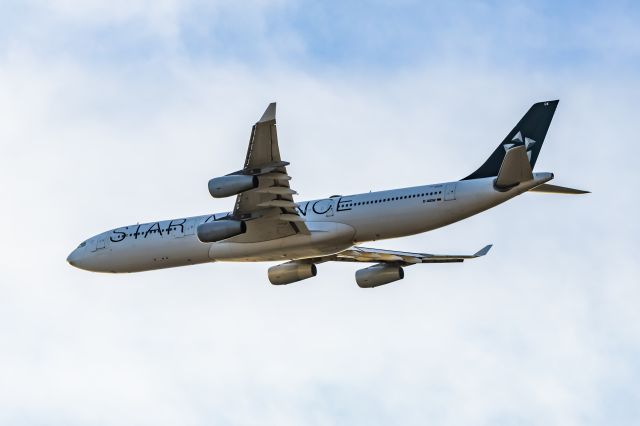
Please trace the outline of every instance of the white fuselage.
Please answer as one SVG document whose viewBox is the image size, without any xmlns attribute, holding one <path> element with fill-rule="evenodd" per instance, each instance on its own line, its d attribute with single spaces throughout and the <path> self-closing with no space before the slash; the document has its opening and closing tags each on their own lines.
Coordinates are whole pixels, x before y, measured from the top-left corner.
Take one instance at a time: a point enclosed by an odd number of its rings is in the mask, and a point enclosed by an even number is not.
<svg viewBox="0 0 640 426">
<path fill-rule="evenodd" d="M 196 237 L 196 229 L 200 224 L 227 217 L 229 212 L 125 226 L 101 233 L 85 241 L 69 255 L 68 262 L 82 269 L 100 272 L 134 272 L 216 261 L 269 261 L 292 260 L 335 254 L 361 242 L 399 237 L 426 232 L 458 221 L 493 207 L 553 178 L 552 173 L 534 173 L 534 179 L 505 191 L 499 191 L 494 186 L 494 177 L 343 196 L 300 202 L 297 208 L 310 231 L 309 235 L 299 233 L 291 236 L 263 241 L 245 242 L 241 236 L 213 243 L 203 243 Z"/>
</svg>

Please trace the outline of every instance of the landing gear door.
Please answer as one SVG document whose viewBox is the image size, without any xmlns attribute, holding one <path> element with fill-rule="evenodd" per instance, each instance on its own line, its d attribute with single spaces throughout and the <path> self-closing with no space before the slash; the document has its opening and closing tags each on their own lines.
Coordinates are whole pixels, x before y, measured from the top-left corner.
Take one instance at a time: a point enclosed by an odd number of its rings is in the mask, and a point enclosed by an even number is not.
<svg viewBox="0 0 640 426">
<path fill-rule="evenodd" d="M 456 198 L 455 192 L 456 190 L 456 182 L 452 182 L 454 183 L 450 183 L 446 184 L 444 194 L 444 200 L 447 201 L 455 200 Z"/>
</svg>

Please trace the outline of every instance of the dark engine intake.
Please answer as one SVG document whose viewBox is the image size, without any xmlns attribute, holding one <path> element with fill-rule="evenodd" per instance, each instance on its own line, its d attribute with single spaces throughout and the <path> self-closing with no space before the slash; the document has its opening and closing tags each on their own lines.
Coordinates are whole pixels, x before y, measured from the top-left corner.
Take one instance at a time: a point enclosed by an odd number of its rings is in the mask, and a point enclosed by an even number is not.
<svg viewBox="0 0 640 426">
<path fill-rule="evenodd" d="M 268 278 L 273 285 L 281 285 L 288 284 L 299 281 L 316 276 L 317 270 L 315 264 L 305 264 L 292 262 L 274 266 L 268 269 Z"/>
<path fill-rule="evenodd" d="M 364 288 L 372 288 L 393 282 L 404 278 L 404 272 L 402 266 L 379 264 L 367 268 L 356 271 L 356 281 L 359 287 Z"/>
<path fill-rule="evenodd" d="M 212 197 L 217 198 L 222 198 L 238 194 L 258 187 L 259 181 L 257 176 L 243 175 L 229 175 L 211 179 L 208 183 L 208 188 Z"/>
<path fill-rule="evenodd" d="M 230 220 L 220 220 L 217 221 L 206 223 L 199 225 L 197 229 L 197 236 L 200 241 L 204 243 L 210 243 L 220 241 L 246 232 L 246 225 L 244 221 Z"/>
</svg>

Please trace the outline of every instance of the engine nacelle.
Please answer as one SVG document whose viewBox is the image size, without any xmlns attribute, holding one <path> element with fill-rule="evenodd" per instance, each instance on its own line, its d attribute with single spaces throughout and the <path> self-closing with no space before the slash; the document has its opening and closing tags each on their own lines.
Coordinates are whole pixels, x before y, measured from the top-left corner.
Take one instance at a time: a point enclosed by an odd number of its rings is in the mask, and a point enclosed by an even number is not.
<svg viewBox="0 0 640 426">
<path fill-rule="evenodd" d="M 292 262 L 274 266 L 268 269 L 268 277 L 270 282 L 274 285 L 284 285 L 310 278 L 317 275 L 317 269 L 315 264 L 307 264 Z"/>
<path fill-rule="evenodd" d="M 211 179 L 208 183 L 208 188 L 212 197 L 217 198 L 222 198 L 238 194 L 258 187 L 259 181 L 257 176 L 243 175 L 229 175 Z"/>
<path fill-rule="evenodd" d="M 217 221 L 206 223 L 199 225 L 197 229 L 197 237 L 201 242 L 208 243 L 216 242 L 242 234 L 246 232 L 246 225 L 244 221 L 230 220 L 220 220 Z"/>
<path fill-rule="evenodd" d="M 404 272 L 402 267 L 393 265 L 378 264 L 367 268 L 356 271 L 355 275 L 358 286 L 362 288 L 372 288 L 393 282 L 404 278 Z"/>
</svg>

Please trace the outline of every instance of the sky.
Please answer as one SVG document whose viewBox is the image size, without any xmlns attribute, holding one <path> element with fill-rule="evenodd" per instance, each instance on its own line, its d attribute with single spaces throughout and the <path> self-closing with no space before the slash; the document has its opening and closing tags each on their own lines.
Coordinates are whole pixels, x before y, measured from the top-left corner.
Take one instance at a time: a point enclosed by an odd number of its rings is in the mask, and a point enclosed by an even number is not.
<svg viewBox="0 0 640 426">
<path fill-rule="evenodd" d="M 0 423 L 15 425 L 424 425 L 567 425 L 636 424 L 640 413 L 640 269 L 637 256 L 638 226 L 638 112 L 640 108 L 640 8 L 636 2 L 475 1 L 463 2 L 393 1 L 347 2 L 147 0 L 3 0 L 0 5 L 0 220 L 3 225 L 0 263 Z M 121 225 L 230 210 L 233 200 L 210 198 L 205 185 L 209 179 L 238 169 L 243 162 L 251 127 L 269 102 L 278 101 L 279 144 L 299 200 L 455 180 L 475 171 L 534 101 L 561 99 L 535 170 L 555 172 L 554 183 L 593 191 L 581 197 L 527 194 L 462 222 L 421 235 L 368 244 L 379 248 L 436 253 L 472 253 L 490 242 L 495 245 L 487 257 L 462 264 L 407 267 L 405 280 L 371 290 L 359 289 L 354 280 L 355 264 L 321 264 L 316 278 L 280 288 L 268 284 L 265 264 L 216 263 L 128 275 L 95 274 L 71 268 L 64 259 L 85 238 Z"/>
</svg>

